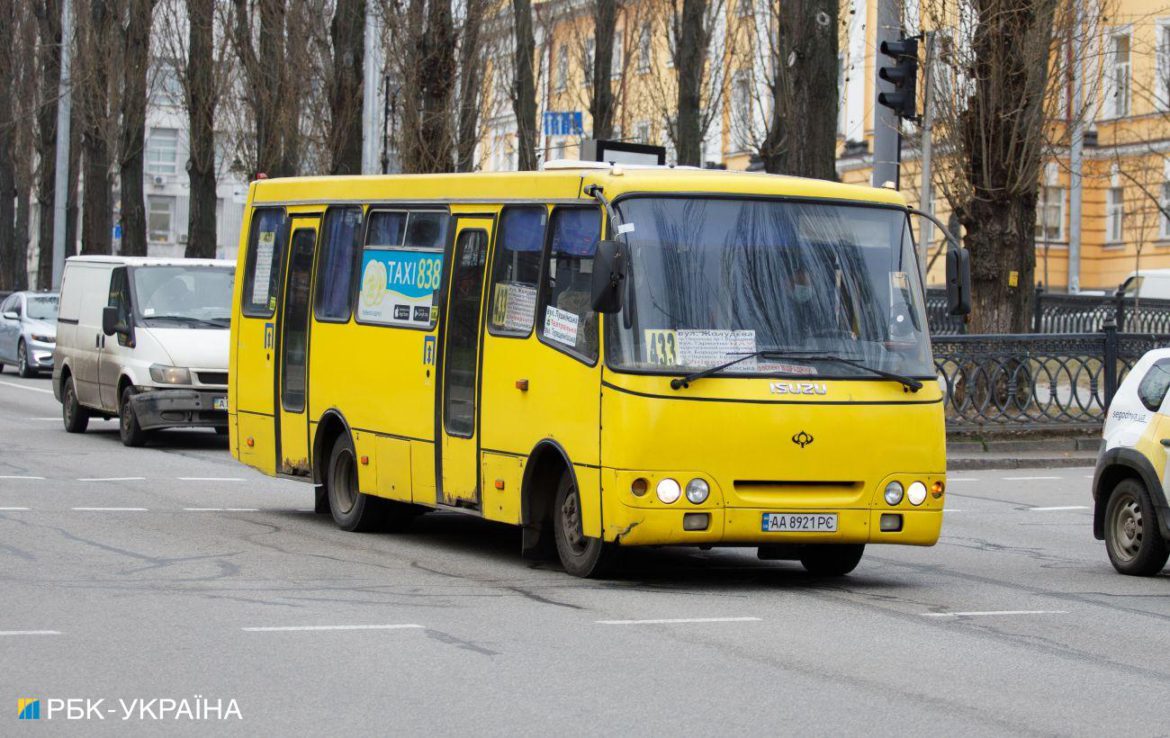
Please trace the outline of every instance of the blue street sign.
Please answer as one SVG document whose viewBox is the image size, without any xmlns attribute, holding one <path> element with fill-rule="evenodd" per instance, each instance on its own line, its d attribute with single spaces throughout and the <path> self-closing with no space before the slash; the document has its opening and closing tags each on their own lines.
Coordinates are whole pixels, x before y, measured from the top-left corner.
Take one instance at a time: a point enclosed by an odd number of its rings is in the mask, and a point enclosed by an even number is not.
<svg viewBox="0 0 1170 738">
<path fill-rule="evenodd" d="M 572 135 L 583 135 L 583 115 L 581 111 L 552 112 L 548 111 L 543 114 L 543 130 L 545 135 L 555 136 Z"/>
<path fill-rule="evenodd" d="M 113 227 L 113 240 L 120 240 L 122 237 L 122 224 L 115 224 Z"/>
</svg>

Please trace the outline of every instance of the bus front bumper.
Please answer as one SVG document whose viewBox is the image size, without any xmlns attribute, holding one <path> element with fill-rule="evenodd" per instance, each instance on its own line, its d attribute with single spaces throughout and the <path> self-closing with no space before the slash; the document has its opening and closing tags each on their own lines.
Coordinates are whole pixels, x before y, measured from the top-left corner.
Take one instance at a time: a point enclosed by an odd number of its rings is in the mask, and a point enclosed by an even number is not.
<svg viewBox="0 0 1170 738">
<path fill-rule="evenodd" d="M 837 526 L 834 532 L 764 532 L 762 524 L 764 514 L 789 511 L 777 509 L 720 507 L 653 509 L 634 507 L 619 502 L 606 507 L 604 539 L 625 546 L 666 545 L 702 545 L 759 546 L 809 543 L 820 544 L 884 543 L 928 546 L 937 543 L 943 518 L 941 509 L 871 508 L 836 509 L 826 507 L 815 512 L 837 514 Z M 882 530 L 882 515 L 900 515 L 900 530 Z M 701 515 L 707 515 L 706 528 L 687 530 L 702 523 Z M 814 511 L 800 510 L 802 514 Z"/>
</svg>

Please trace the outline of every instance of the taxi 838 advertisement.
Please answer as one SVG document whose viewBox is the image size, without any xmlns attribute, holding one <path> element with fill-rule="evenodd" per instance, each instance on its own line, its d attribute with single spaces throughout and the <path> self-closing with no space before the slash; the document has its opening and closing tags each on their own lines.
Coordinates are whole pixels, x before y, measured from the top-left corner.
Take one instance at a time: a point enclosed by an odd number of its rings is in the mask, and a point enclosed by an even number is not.
<svg viewBox="0 0 1170 738">
<path fill-rule="evenodd" d="M 367 250 L 363 256 L 359 317 L 362 321 L 383 324 L 428 327 L 432 325 L 432 307 L 434 303 L 434 293 L 439 289 L 442 271 L 443 256 L 442 252 L 389 249 L 385 250 Z"/>
</svg>

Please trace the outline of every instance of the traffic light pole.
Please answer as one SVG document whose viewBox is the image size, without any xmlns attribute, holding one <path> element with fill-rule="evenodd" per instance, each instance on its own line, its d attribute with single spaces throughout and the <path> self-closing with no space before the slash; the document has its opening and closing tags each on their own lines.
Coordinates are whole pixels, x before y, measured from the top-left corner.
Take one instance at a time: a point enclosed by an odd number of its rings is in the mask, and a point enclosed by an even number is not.
<svg viewBox="0 0 1170 738">
<path fill-rule="evenodd" d="M 891 181 L 895 187 L 899 187 L 900 141 L 900 119 L 896 111 L 884 105 L 876 104 L 877 94 L 883 93 L 894 94 L 895 85 L 879 78 L 875 70 L 875 119 L 873 153 L 873 186 L 882 186 Z M 896 42 L 902 37 L 901 0 L 879 0 L 877 11 L 877 30 L 876 47 L 880 48 L 883 41 Z"/>
</svg>

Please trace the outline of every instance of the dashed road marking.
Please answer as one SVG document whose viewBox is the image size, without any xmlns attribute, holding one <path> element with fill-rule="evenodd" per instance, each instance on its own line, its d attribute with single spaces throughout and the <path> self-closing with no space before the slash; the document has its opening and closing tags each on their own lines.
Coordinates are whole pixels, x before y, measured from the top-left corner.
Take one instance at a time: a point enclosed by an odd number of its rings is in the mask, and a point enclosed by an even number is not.
<svg viewBox="0 0 1170 738">
<path fill-rule="evenodd" d="M 178 481 L 203 482 L 241 482 L 246 481 L 242 478 L 232 477 L 178 477 Z"/>
<path fill-rule="evenodd" d="M 1033 615 L 1056 614 L 1068 614 L 1068 611 L 1056 610 L 1002 610 L 1000 611 L 970 611 L 921 613 L 922 616 L 927 617 L 945 618 L 958 617 L 999 616 Z"/>
<path fill-rule="evenodd" d="M 366 630 L 422 629 L 426 627 L 418 624 L 383 624 L 381 625 L 327 625 L 305 626 L 280 626 L 258 627 L 245 627 L 241 629 L 246 632 L 285 632 L 308 631 L 343 631 Z"/>
<path fill-rule="evenodd" d="M 111 477 L 107 478 L 78 478 L 77 481 L 84 482 L 108 482 L 131 481 L 144 481 L 146 477 Z"/>
<path fill-rule="evenodd" d="M 0 637 L 5 636 L 18 636 L 41 635 L 61 635 L 61 631 L 51 630 L 24 630 L 22 631 L 0 631 Z"/>
<path fill-rule="evenodd" d="M 86 512 L 90 511 L 97 512 L 107 512 L 149 511 L 147 508 L 139 507 L 72 507 L 71 511 L 81 511 Z"/>
<path fill-rule="evenodd" d="M 42 481 L 46 478 L 41 476 L 19 475 L 0 475 L 0 480 L 37 480 Z"/>
<path fill-rule="evenodd" d="M 1063 477 L 1055 476 L 1021 476 L 1019 477 L 1003 477 L 1001 481 L 1038 481 L 1059 480 Z"/>
<path fill-rule="evenodd" d="M 962 512 L 964 511 L 960 509 L 948 508 L 944 508 L 943 512 L 948 513 L 958 512 Z"/>
<path fill-rule="evenodd" d="M 47 389 L 29 386 L 15 383 L 0 381 L 0 385 L 37 392 L 48 394 L 52 394 L 53 393 L 51 389 Z"/>
<path fill-rule="evenodd" d="M 0 507 L 0 512 L 26 511 L 30 511 L 30 508 L 26 507 Z"/>
<path fill-rule="evenodd" d="M 1081 506 L 1061 506 L 1039 507 L 1030 507 L 1025 509 L 1031 511 L 1061 511 L 1084 510 L 1091 509 L 1087 506 Z"/>
<path fill-rule="evenodd" d="M 184 511 L 191 512 L 259 512 L 259 508 L 183 508 Z"/>
<path fill-rule="evenodd" d="M 677 618 L 630 620 L 599 620 L 594 622 L 598 624 L 615 625 L 642 625 L 665 624 L 712 623 L 739 622 L 757 622 L 763 620 L 758 617 L 713 617 L 709 618 Z"/>
<path fill-rule="evenodd" d="M 974 478 L 948 478 L 947 481 L 948 483 L 959 482 L 957 483 L 970 482 L 977 482 L 981 480 Z"/>
</svg>

